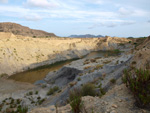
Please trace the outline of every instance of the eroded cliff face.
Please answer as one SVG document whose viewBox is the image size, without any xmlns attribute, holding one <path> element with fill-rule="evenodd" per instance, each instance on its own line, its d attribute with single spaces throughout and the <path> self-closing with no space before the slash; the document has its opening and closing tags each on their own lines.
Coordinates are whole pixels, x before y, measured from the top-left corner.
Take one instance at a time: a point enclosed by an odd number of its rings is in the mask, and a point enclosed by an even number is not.
<svg viewBox="0 0 150 113">
<path fill-rule="evenodd" d="M 91 52 L 91 51 L 104 50 L 116 49 L 119 48 L 118 44 L 130 42 L 129 41 L 129 39 L 113 37 L 114 38 L 109 37 L 101 38 L 89 38 L 85 39 L 75 38 L 74 39 L 68 38 L 35 38 L 19 36 L 16 36 L 10 33 L 0 33 L 0 74 L 5 73 L 9 75 L 19 72 L 34 68 L 40 66 L 54 63 L 60 61 L 69 59 L 78 58 L 87 54 Z"/>
<path fill-rule="evenodd" d="M 136 47 L 133 52 L 134 56 L 131 62 L 131 67 L 135 67 L 139 69 L 141 68 L 144 69 L 150 69 L 150 37 L 149 37 L 145 39 L 142 39 L 139 45 L 139 46 Z"/>
</svg>

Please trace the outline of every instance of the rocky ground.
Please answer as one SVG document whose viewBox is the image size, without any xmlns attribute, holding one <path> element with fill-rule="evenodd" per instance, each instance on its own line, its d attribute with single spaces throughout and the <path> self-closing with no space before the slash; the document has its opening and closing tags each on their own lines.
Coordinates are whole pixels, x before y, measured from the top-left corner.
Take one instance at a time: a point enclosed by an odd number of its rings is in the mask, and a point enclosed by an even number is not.
<svg viewBox="0 0 150 113">
<path fill-rule="evenodd" d="M 82 97 L 83 105 L 83 113 L 149 113 L 149 111 L 135 107 L 135 100 L 129 89 L 122 83 L 123 70 L 127 68 L 136 67 L 139 65 L 143 68 L 149 68 L 149 38 L 144 43 L 130 51 L 132 46 L 127 46 L 123 48 L 126 52 L 118 56 L 110 57 L 108 56 L 96 58 L 82 59 L 73 62 L 63 67 L 57 71 L 51 72 L 44 78 L 44 83 L 34 86 L 29 84 L 11 81 L 9 80 L 0 80 L 0 88 L 2 89 L 0 93 L 0 102 L 1 112 L 7 113 L 21 109 L 26 109 L 25 106 L 28 106 L 28 112 L 31 113 L 72 113 L 71 108 L 67 101 L 69 96 L 70 91 L 72 91 L 77 88 L 81 88 L 85 84 L 89 83 L 93 84 L 98 95 L 94 97 L 86 96 Z M 103 93 L 103 91 L 107 93 Z"/>
<path fill-rule="evenodd" d="M 114 70 L 106 74 L 107 75 L 102 81 L 102 86 L 107 89 L 108 92 L 100 98 L 98 97 L 93 97 L 87 96 L 82 98 L 82 99 L 84 103 L 84 108 L 83 113 L 150 113 L 150 111 L 143 109 L 141 109 L 135 106 L 135 99 L 129 89 L 122 83 L 121 76 L 123 76 L 122 72 L 115 84 L 109 83 L 107 84 L 108 81 L 110 81 L 109 77 L 116 78 L 115 75 L 120 74 L 118 73 L 122 71 L 121 69 L 124 67 L 121 66 L 128 66 L 124 68 L 133 68 L 135 67 L 137 68 L 150 69 L 149 54 L 150 53 L 149 50 L 149 38 L 145 39 L 141 39 L 141 41 L 137 43 L 133 42 L 135 43 L 135 49 L 130 51 L 131 52 L 127 52 L 128 54 L 128 55 L 124 55 L 127 57 L 131 60 L 127 63 L 123 63 L 127 61 L 125 58 L 121 58 L 121 56 L 119 59 L 124 59 L 125 61 L 120 60 L 118 61 L 118 58 L 115 58 L 116 60 L 113 61 L 108 64 L 107 64 L 106 68 L 110 70 L 109 66 L 115 64 L 117 67 L 117 63 L 119 62 L 123 64 L 124 65 L 118 65 L 121 68 L 112 69 Z M 41 113 L 39 112 L 48 113 L 56 113 L 54 112 L 61 113 L 72 113 L 72 111 L 70 106 L 68 103 L 68 105 L 61 107 L 51 106 L 43 108 L 38 108 L 31 111 L 31 113 Z M 81 67 L 80 66 L 81 71 L 83 69 L 84 71 L 84 66 L 81 66 L 81 64 L 83 63 L 79 62 L 77 64 L 73 62 L 74 65 L 78 65 L 76 66 L 77 68 L 79 63 Z M 133 54 L 133 56 L 131 55 L 132 58 L 131 59 L 127 56 L 130 54 L 128 53 Z M 88 64 L 89 63 L 85 64 L 88 65 Z M 105 72 L 107 72 L 106 69 Z M 87 67 L 90 68 L 92 67 Z"/>
<path fill-rule="evenodd" d="M 28 106 L 29 111 L 34 108 L 40 107 L 41 106 L 45 106 L 54 105 L 57 103 L 60 105 L 64 105 L 66 104 L 66 100 L 68 97 L 69 91 L 73 90 L 75 88 L 87 83 L 87 82 L 91 82 L 95 81 L 95 84 L 96 82 L 98 87 L 101 83 L 103 88 L 107 89 L 106 90 L 110 89 L 113 84 L 110 83 L 111 79 L 116 79 L 116 81 L 122 72 L 122 71 L 126 66 L 123 64 L 128 62 L 128 60 L 133 56 L 131 55 L 120 55 L 122 56 L 110 57 L 106 58 L 84 59 L 79 60 L 75 61 L 70 64 L 67 65 L 59 70 L 55 72 L 51 72 L 46 76 L 45 80 L 46 82 L 37 86 L 35 86 L 28 84 L 17 82 L 10 81 L 10 84 L 5 85 L 4 82 L 7 83 L 7 80 L 6 80 L 0 83 L 4 84 L 1 86 L 3 89 L 4 87 L 7 92 L 2 91 L 1 93 L 0 91 L 1 99 L 0 97 L 1 103 L 1 105 L 6 107 L 2 107 L 2 110 L 6 109 L 7 110 L 15 110 L 19 105 L 24 106 Z M 56 88 L 56 91 L 51 94 L 48 95 L 49 90 L 53 88 Z M 17 106 L 12 106 L 12 104 L 15 104 Z M 26 87 L 25 89 L 21 87 Z M 11 106 L 11 108 L 8 107 Z M 12 102 L 13 99 L 13 103 Z"/>
<path fill-rule="evenodd" d="M 101 98 L 97 97 L 95 97 L 87 96 L 82 98 L 84 105 L 84 110 L 85 108 L 86 112 L 83 110 L 83 113 L 149 113 L 150 112 L 142 109 L 137 108 L 134 104 L 134 100 L 135 101 L 132 95 L 129 90 L 128 90 L 124 84 L 117 84 L 103 96 Z M 49 106 L 51 107 L 43 108 L 37 108 L 31 111 L 30 113 L 56 113 L 56 107 L 54 106 Z M 57 113 L 72 113 L 72 111 L 70 106 L 69 104 L 67 105 L 62 107 L 58 107 L 57 109 Z"/>
</svg>

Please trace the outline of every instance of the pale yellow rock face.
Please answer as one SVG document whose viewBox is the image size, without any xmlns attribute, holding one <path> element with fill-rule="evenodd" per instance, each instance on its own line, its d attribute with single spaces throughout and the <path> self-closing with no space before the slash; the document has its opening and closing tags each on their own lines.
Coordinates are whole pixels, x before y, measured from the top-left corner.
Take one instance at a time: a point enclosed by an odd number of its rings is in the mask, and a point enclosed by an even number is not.
<svg viewBox="0 0 150 113">
<path fill-rule="evenodd" d="M 69 39 L 71 38 L 35 38 L 19 36 L 16 36 L 10 33 L 5 33 L 1 32 L 0 35 L 0 74 L 5 73 L 11 75 L 18 72 L 25 71 L 25 70 L 33 68 L 44 65 L 49 64 L 56 63 L 54 62 L 75 58 L 80 57 L 87 54 L 91 51 L 96 50 L 101 50 L 112 49 L 117 48 L 117 44 L 120 43 L 125 43 L 129 41 L 128 39 L 122 38 L 113 38 L 109 37 L 105 38 L 89 38 L 85 39 L 77 38 Z"/>
</svg>

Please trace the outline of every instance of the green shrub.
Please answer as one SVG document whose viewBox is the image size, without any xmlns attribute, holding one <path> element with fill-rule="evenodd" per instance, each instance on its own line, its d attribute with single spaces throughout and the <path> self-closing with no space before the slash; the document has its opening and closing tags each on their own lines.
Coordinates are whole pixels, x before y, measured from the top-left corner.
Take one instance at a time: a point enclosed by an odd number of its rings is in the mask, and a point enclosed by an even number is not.
<svg viewBox="0 0 150 113">
<path fill-rule="evenodd" d="M 38 100 L 42 98 L 40 96 L 36 98 L 38 99 Z"/>
<path fill-rule="evenodd" d="M 132 64 L 135 65 L 136 63 L 136 61 L 133 61 Z"/>
<path fill-rule="evenodd" d="M 131 43 L 131 41 L 128 42 Z"/>
<path fill-rule="evenodd" d="M 83 86 L 81 90 L 82 92 L 82 96 L 96 96 L 95 86 L 93 84 L 89 83 L 84 85 Z"/>
<path fill-rule="evenodd" d="M 103 67 L 103 65 L 96 65 L 95 69 L 94 67 L 95 70 L 102 69 Z"/>
<path fill-rule="evenodd" d="M 54 94 L 53 88 L 50 88 L 48 92 L 47 91 L 47 95 L 51 95 Z"/>
<path fill-rule="evenodd" d="M 38 91 L 36 91 L 35 93 L 37 96 L 38 92 Z"/>
<path fill-rule="evenodd" d="M 102 89 L 102 84 L 100 83 L 101 84 L 97 87 L 100 89 L 100 96 L 99 94 L 100 99 L 103 95 L 105 95 L 106 92 L 105 91 L 103 87 Z"/>
<path fill-rule="evenodd" d="M 27 113 L 28 111 L 28 107 L 26 107 L 18 106 L 17 111 L 17 113 Z"/>
<path fill-rule="evenodd" d="M 14 102 L 14 99 L 12 99 L 10 103 L 11 104 L 15 103 Z"/>
<path fill-rule="evenodd" d="M 122 52 L 118 49 L 114 49 L 116 50 L 111 51 L 117 54 Z"/>
<path fill-rule="evenodd" d="M 59 90 L 59 88 L 60 87 L 56 86 L 52 88 L 50 88 L 50 89 L 47 93 L 47 95 L 51 95 L 55 93 L 55 92 Z"/>
<path fill-rule="evenodd" d="M 7 77 L 8 77 L 8 74 L 4 73 L 2 73 L 1 75 L 0 73 L 0 78 Z"/>
<path fill-rule="evenodd" d="M 116 81 L 115 79 L 111 79 L 110 82 L 114 84 Z"/>
<path fill-rule="evenodd" d="M 40 105 L 46 100 L 44 99 L 38 101 L 39 105 Z"/>
<path fill-rule="evenodd" d="M 83 105 L 81 97 L 81 91 L 78 89 L 74 89 L 74 91 L 70 92 L 69 98 L 70 104 L 71 107 L 73 112 L 76 113 L 80 113 L 82 109 Z"/>
<path fill-rule="evenodd" d="M 32 95 L 34 93 L 31 91 L 30 90 L 29 95 Z"/>
<path fill-rule="evenodd" d="M 132 73 L 127 70 L 124 70 L 124 74 L 123 81 L 129 89 L 130 89 L 134 96 L 136 100 L 136 105 L 141 108 L 149 108 L 150 104 L 150 71 L 148 70 L 139 69 L 135 69 Z"/>
<path fill-rule="evenodd" d="M 82 81 L 81 80 L 80 76 L 79 78 L 77 78 L 78 81 Z"/>
<path fill-rule="evenodd" d="M 16 100 L 18 105 L 19 104 L 21 103 L 21 100 L 19 99 Z"/>
<path fill-rule="evenodd" d="M 59 88 L 60 87 L 56 86 L 53 88 L 54 92 L 55 92 L 59 90 Z"/>
</svg>

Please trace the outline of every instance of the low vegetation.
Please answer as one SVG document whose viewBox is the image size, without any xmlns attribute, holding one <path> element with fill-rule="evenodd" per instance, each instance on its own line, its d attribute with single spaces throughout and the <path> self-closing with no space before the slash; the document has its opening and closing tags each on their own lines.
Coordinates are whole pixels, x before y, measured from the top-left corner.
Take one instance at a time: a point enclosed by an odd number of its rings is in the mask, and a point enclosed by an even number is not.
<svg viewBox="0 0 150 113">
<path fill-rule="evenodd" d="M 70 104 L 71 107 L 73 112 L 76 113 L 80 113 L 82 111 L 83 103 L 81 98 L 82 96 L 81 95 L 81 91 L 78 89 L 74 89 L 74 91 L 70 92 L 69 98 Z"/>
<path fill-rule="evenodd" d="M 59 90 L 59 87 L 57 86 L 54 87 L 49 89 L 49 92 L 48 90 L 47 95 L 51 95 L 55 93 L 55 92 Z"/>
<path fill-rule="evenodd" d="M 84 111 L 86 113 L 86 110 L 82 108 L 84 108 L 84 103 L 82 101 L 82 97 L 85 96 L 100 96 L 100 97 L 105 94 L 105 90 L 104 92 L 103 88 L 101 88 L 101 83 L 100 86 L 97 88 L 100 88 L 100 95 L 97 94 L 99 93 L 97 93 L 95 85 L 91 83 L 89 83 L 82 85 L 82 88 L 74 89 L 74 90 L 70 92 L 69 97 L 69 102 L 72 109 L 73 113 L 79 113 Z"/>
<path fill-rule="evenodd" d="M 76 82 L 71 82 L 69 83 L 70 87 L 72 87 L 78 83 Z"/>
<path fill-rule="evenodd" d="M 102 86 L 101 82 L 98 87 L 100 91 L 100 96 L 99 94 L 100 99 L 103 95 L 105 95 L 106 92 L 105 91 L 102 87 Z"/>
<path fill-rule="evenodd" d="M 136 101 L 136 105 L 141 108 L 146 108 L 150 109 L 149 107 L 150 105 L 150 72 L 149 70 L 139 69 L 134 69 L 134 71 L 130 72 L 127 70 L 124 71 L 124 74 L 123 81 L 129 89 L 130 89 L 134 96 Z"/>
<path fill-rule="evenodd" d="M 103 67 L 103 65 L 96 65 L 95 69 L 94 67 L 95 70 L 102 69 Z"/>
<path fill-rule="evenodd" d="M 95 86 L 93 84 L 89 83 L 84 85 L 83 86 L 82 88 L 81 91 L 82 96 L 96 96 Z"/>
<path fill-rule="evenodd" d="M 118 49 L 116 49 L 111 52 L 118 54 L 122 52 Z"/>
<path fill-rule="evenodd" d="M 0 73 L 0 78 L 7 77 L 8 77 L 8 74 L 4 73 L 2 73 L 1 75 Z"/>
<path fill-rule="evenodd" d="M 110 82 L 114 84 L 115 82 L 116 84 L 116 80 L 115 79 L 111 79 Z"/>
</svg>

